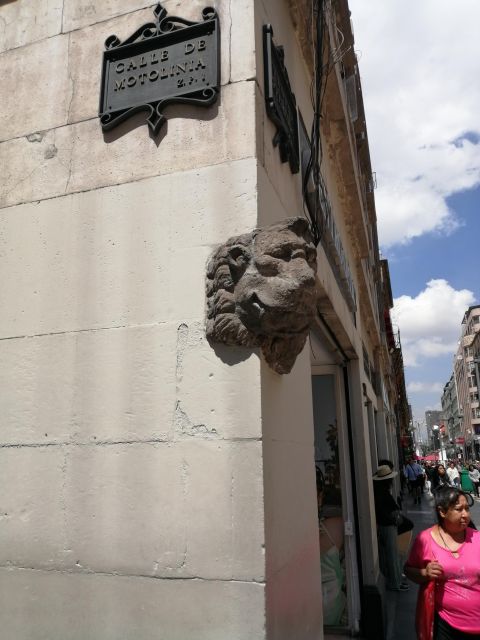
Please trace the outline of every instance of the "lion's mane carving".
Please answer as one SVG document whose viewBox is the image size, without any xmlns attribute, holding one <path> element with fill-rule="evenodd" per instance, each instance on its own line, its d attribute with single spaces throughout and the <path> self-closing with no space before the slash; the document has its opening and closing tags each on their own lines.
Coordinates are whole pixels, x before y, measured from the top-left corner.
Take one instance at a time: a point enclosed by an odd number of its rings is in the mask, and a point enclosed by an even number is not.
<svg viewBox="0 0 480 640">
<path fill-rule="evenodd" d="M 207 337 L 212 342 L 253 347 L 260 347 L 267 363 L 278 373 L 289 373 L 297 356 L 303 348 L 315 312 L 316 294 L 315 278 L 316 274 L 316 251 L 307 221 L 303 218 L 297 217 L 242 235 L 230 238 L 213 253 L 207 266 Z"/>
</svg>

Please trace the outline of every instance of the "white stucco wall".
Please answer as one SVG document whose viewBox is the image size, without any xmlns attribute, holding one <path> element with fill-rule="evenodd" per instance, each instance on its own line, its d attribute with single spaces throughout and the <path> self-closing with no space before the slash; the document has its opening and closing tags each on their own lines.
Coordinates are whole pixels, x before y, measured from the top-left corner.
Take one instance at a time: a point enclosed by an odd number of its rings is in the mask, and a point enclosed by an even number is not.
<svg viewBox="0 0 480 640">
<path fill-rule="evenodd" d="M 310 349 L 308 340 L 290 374 L 282 376 L 275 374 L 266 366 L 262 367 L 263 458 L 264 466 L 266 571 L 266 609 L 268 637 L 277 640 L 311 640 L 323 637 L 323 622 L 316 491 L 315 484 L 313 412 L 311 393 Z M 271 144 L 277 128 L 264 113 L 263 120 L 258 122 L 258 175 L 259 225 L 267 225 L 287 217 L 303 215 L 300 173 L 292 175 L 288 162 L 281 164 L 279 150 Z M 286 1 L 265 0 L 255 4 L 258 83 L 264 110 L 262 30 L 264 24 L 272 24 L 275 44 L 285 48 L 285 60 L 291 84 L 304 117 L 311 123 L 311 108 L 309 94 L 310 80 L 296 39 Z"/>
<path fill-rule="evenodd" d="M 221 640 L 260 639 L 265 637 L 265 583 L 261 370 L 259 356 L 212 349 L 204 337 L 204 265 L 213 248 L 230 236 L 250 230 L 257 224 L 257 179 L 255 111 L 259 96 L 254 77 L 253 2 L 216 1 L 222 25 L 222 90 L 217 104 L 206 110 L 182 107 L 168 110 L 169 121 L 155 141 L 140 117 L 103 136 L 97 116 L 103 42 L 113 32 L 123 39 L 152 17 L 150 2 L 130 2 L 79 0 L 19 0 L 0 6 L 0 74 L 3 80 L 0 108 L 0 160 L 3 182 L 0 197 L 0 307 L 0 376 L 2 424 L 0 439 L 0 627 L 5 638 L 63 640 L 108 639 Z M 162 4 L 171 13 L 198 20 L 205 3 L 166 1 Z"/>
</svg>

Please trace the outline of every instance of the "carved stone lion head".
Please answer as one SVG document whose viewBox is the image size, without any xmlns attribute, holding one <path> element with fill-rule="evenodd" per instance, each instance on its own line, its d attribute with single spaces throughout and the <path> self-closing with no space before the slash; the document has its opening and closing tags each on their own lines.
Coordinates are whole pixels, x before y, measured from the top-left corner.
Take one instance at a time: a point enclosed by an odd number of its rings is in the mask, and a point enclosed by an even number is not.
<svg viewBox="0 0 480 640">
<path fill-rule="evenodd" d="M 316 252 L 307 220 L 297 217 L 229 239 L 214 252 L 207 266 L 207 337 L 212 342 L 261 348 L 267 363 L 278 373 L 289 373 L 297 356 L 303 348 L 315 312 L 316 294 Z"/>
</svg>

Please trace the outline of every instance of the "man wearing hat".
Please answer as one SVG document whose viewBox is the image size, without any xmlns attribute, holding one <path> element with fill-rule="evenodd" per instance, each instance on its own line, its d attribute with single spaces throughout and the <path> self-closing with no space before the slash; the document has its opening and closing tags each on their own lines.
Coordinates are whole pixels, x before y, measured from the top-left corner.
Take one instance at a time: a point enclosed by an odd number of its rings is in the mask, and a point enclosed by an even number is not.
<svg viewBox="0 0 480 640">
<path fill-rule="evenodd" d="M 380 465 L 377 471 L 373 476 L 374 486 L 375 511 L 376 513 L 380 569 L 386 580 L 386 589 L 400 591 L 408 590 L 408 585 L 402 582 L 402 569 L 397 544 L 397 527 L 401 519 L 400 509 L 391 492 L 393 478 L 399 474 L 387 465 Z"/>
</svg>

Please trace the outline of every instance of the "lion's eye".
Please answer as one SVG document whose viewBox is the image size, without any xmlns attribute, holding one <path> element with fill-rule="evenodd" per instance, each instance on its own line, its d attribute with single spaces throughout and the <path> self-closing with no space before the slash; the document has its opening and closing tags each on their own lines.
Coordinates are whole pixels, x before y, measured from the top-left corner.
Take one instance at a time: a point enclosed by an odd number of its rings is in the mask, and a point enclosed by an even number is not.
<svg viewBox="0 0 480 640">
<path fill-rule="evenodd" d="M 292 257 L 292 255 L 291 250 L 287 247 L 279 247 L 279 248 L 273 251 L 269 254 L 273 258 L 285 261 L 290 261 Z"/>
<path fill-rule="evenodd" d="M 302 259 L 306 259 L 305 251 L 302 249 L 297 249 L 293 251 L 291 255 L 291 259 L 302 258 Z"/>
</svg>

